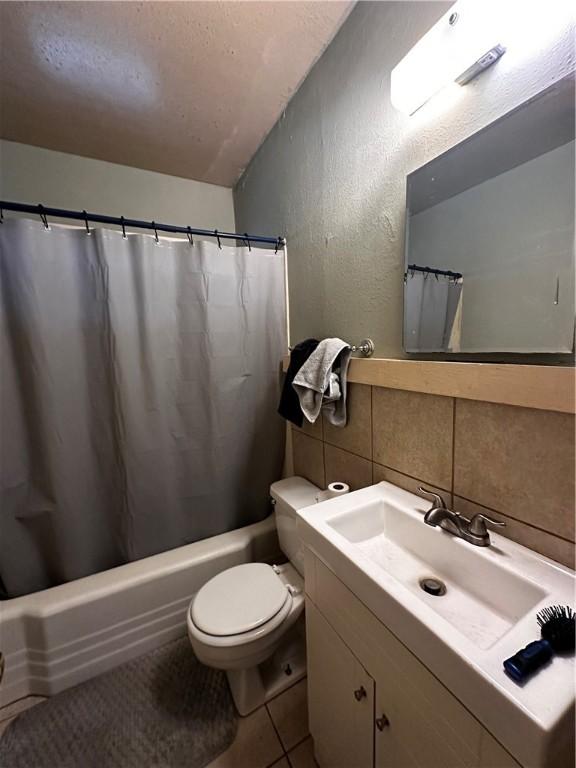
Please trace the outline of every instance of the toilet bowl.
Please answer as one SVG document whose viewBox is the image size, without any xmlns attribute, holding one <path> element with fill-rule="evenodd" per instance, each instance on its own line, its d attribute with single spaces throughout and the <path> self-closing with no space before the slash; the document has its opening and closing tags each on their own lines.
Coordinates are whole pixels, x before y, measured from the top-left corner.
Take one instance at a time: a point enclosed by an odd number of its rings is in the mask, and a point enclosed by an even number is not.
<svg viewBox="0 0 576 768">
<path fill-rule="evenodd" d="M 187 615 L 188 635 L 197 658 L 206 665 L 226 671 L 236 707 L 241 715 L 246 715 L 305 675 L 303 549 L 296 532 L 296 511 L 315 502 L 318 488 L 302 478 L 292 477 L 275 483 L 270 487 L 280 546 L 291 562 L 273 566 L 262 563 L 250 563 L 232 567 L 215 576 L 202 587 L 190 604 Z"/>
</svg>

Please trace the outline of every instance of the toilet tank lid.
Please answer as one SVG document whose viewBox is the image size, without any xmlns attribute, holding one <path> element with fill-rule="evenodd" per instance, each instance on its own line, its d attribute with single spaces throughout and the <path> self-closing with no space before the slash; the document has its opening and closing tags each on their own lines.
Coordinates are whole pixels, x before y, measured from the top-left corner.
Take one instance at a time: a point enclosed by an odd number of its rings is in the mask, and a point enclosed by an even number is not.
<svg viewBox="0 0 576 768">
<path fill-rule="evenodd" d="M 321 489 L 302 477 L 294 476 L 273 483 L 270 488 L 270 493 L 273 499 L 284 503 L 297 510 L 315 503 L 316 495 Z"/>
</svg>

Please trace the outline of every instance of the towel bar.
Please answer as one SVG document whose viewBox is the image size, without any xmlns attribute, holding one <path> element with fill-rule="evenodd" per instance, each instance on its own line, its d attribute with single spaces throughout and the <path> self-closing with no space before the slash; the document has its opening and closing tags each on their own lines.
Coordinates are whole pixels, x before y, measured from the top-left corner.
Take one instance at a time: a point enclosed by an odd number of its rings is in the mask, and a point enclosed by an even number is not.
<svg viewBox="0 0 576 768">
<path fill-rule="evenodd" d="M 359 352 L 363 357 L 371 357 L 374 353 L 375 350 L 374 343 L 371 339 L 364 339 L 357 345 L 350 345 L 350 348 L 353 353 Z M 290 352 L 293 347 L 289 347 Z"/>
<path fill-rule="evenodd" d="M 359 345 L 351 345 L 352 352 L 359 352 L 362 356 L 367 357 L 371 357 L 374 353 L 375 350 L 374 343 L 371 339 L 363 339 Z"/>
</svg>

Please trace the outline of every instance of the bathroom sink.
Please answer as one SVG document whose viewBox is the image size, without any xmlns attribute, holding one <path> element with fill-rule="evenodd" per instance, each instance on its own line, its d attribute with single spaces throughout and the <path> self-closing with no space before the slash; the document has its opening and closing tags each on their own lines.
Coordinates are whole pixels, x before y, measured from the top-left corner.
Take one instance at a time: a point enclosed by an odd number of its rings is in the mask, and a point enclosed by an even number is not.
<svg viewBox="0 0 576 768">
<path fill-rule="evenodd" d="M 425 524 L 420 513 L 413 514 L 382 497 L 353 507 L 330 518 L 326 524 L 347 540 L 356 550 L 394 578 L 480 648 L 489 648 L 528 612 L 533 610 L 546 594 L 542 588 L 505 567 L 505 563 L 493 562 L 484 556 L 484 548 L 468 545 L 464 547 L 449 534 Z M 426 592 L 420 584 L 427 579 L 439 580 L 445 588 L 445 592 L 439 596 Z"/>
<path fill-rule="evenodd" d="M 555 604 L 574 604 L 575 572 L 496 533 L 490 531 L 491 546 L 481 548 L 423 521 L 431 502 L 384 481 L 376 485 L 299 510 L 298 531 L 305 544 L 514 754 L 534 754 L 553 739 L 561 723 L 574 715 L 574 657 L 556 657 L 549 666 L 520 687 L 503 672 L 503 661 L 541 635 L 535 616 L 542 607 Z"/>
</svg>

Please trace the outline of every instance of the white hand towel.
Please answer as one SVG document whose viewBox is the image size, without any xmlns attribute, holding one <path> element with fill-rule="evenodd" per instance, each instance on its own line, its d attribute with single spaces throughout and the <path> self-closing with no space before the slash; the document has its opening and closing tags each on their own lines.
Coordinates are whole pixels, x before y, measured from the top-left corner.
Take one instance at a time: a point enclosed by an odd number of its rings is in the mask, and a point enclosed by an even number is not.
<svg viewBox="0 0 576 768">
<path fill-rule="evenodd" d="M 329 421 L 335 426 L 346 426 L 346 391 L 347 371 L 351 354 L 350 346 L 342 340 L 337 338 L 329 338 L 321 341 L 316 349 L 309 357 L 294 378 L 292 385 L 298 395 L 302 411 L 307 420 L 314 423 L 323 407 Z M 340 396 L 335 399 L 339 388 Z"/>
</svg>

